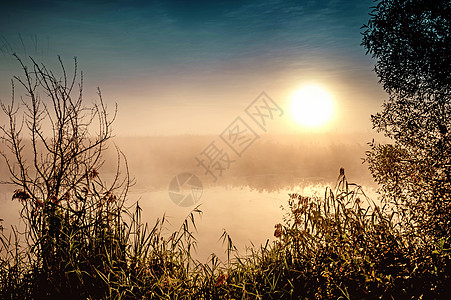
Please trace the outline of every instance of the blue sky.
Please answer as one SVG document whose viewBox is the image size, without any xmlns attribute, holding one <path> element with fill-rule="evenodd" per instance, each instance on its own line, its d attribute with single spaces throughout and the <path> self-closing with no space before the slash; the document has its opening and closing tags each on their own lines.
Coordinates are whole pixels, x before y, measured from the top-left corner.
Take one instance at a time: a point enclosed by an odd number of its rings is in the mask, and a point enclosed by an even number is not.
<svg viewBox="0 0 451 300">
<path fill-rule="evenodd" d="M 18 65 L 11 58 L 10 53 L 15 52 L 22 56 L 30 55 L 51 66 L 59 54 L 69 66 L 72 57 L 76 56 L 84 73 L 87 97 L 93 97 L 94 87 L 100 86 L 106 101 L 119 103 L 119 114 L 115 129 L 120 134 L 128 134 L 132 123 L 134 134 L 217 133 L 263 90 L 283 106 L 287 106 L 291 94 L 304 83 L 312 82 L 324 85 L 334 97 L 339 108 L 334 122 L 328 130 L 335 131 L 370 130 L 369 115 L 376 112 L 384 96 L 372 70 L 373 62 L 360 45 L 360 27 L 367 22 L 372 0 L 356 1 L 329 0 L 324 1 L 128 1 L 12 1 L 0 5 L 0 64 L 0 100 L 5 101 L 9 94 L 8 79 L 19 72 Z M 273 130 L 277 132 L 303 130 L 287 126 L 288 121 Z M 356 123 L 348 123 L 351 116 Z"/>
</svg>

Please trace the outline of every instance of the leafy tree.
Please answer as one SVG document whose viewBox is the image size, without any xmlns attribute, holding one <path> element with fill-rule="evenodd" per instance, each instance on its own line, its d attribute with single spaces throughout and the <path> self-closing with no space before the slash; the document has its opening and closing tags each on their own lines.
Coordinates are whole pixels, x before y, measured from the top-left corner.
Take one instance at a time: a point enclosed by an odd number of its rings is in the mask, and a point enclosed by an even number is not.
<svg viewBox="0 0 451 300">
<path fill-rule="evenodd" d="M 449 236 L 451 232 L 451 147 L 450 139 L 451 119 L 451 2 L 447 0 L 380 0 L 371 12 L 369 22 L 364 27 L 362 44 L 376 60 L 375 71 L 383 87 L 388 94 L 388 98 L 383 105 L 382 111 L 372 116 L 373 127 L 393 140 L 392 144 L 380 145 L 372 143 L 372 149 L 368 152 L 367 157 L 373 176 L 381 186 L 381 192 L 387 200 L 395 202 L 405 220 L 411 220 L 414 228 L 437 237 Z"/>
</svg>

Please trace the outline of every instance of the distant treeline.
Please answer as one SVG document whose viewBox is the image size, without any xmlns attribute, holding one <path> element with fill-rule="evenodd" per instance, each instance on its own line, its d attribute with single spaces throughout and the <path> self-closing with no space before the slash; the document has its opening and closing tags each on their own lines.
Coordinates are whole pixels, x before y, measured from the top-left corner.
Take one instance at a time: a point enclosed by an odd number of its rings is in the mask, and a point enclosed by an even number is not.
<svg viewBox="0 0 451 300">
<path fill-rule="evenodd" d="M 157 189 L 166 188 L 171 178 L 181 172 L 191 172 L 199 176 L 206 186 L 219 185 L 248 186 L 253 189 L 271 191 L 294 186 L 312 184 L 320 182 L 325 184 L 335 182 L 337 178 L 337 172 L 341 167 L 345 168 L 348 175 L 364 185 L 372 185 L 373 181 L 367 167 L 362 160 L 368 147 L 366 143 L 370 139 L 359 135 L 338 136 L 331 135 L 307 136 L 262 136 L 239 157 L 231 151 L 215 136 L 182 135 L 178 136 L 128 137 L 116 137 L 115 143 L 126 155 L 131 174 L 135 175 L 136 187 Z M 224 151 L 228 151 L 231 162 L 229 169 L 224 170 L 215 182 L 211 176 L 205 174 L 205 169 L 197 165 L 196 157 L 201 158 L 201 153 L 212 141 Z M 115 151 L 107 151 L 104 158 L 108 162 L 114 161 Z M 104 165 L 105 171 L 110 172 L 115 165 Z"/>
</svg>

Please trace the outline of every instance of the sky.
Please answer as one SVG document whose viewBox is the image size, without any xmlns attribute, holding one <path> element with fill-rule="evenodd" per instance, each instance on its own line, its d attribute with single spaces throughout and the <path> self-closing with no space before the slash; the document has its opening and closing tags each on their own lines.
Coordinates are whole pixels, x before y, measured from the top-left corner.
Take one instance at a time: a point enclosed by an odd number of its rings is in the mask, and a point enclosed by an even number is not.
<svg viewBox="0 0 451 300">
<path fill-rule="evenodd" d="M 0 101 L 7 102 L 10 98 L 10 78 L 20 73 L 20 67 L 10 54 L 15 53 L 22 57 L 31 56 L 50 67 L 55 67 L 59 54 L 70 71 L 73 57 L 77 57 L 79 69 L 83 70 L 85 101 L 90 102 L 95 100 L 96 87 L 100 87 L 104 100 L 112 109 L 117 102 L 118 114 L 114 127 L 115 135 L 130 135 L 219 134 L 232 122 L 263 92 L 281 108 L 283 116 L 274 119 L 267 132 L 294 134 L 314 130 L 297 125 L 290 116 L 290 104 L 296 91 L 306 84 L 321 85 L 330 95 L 334 104 L 332 117 L 326 125 L 316 130 L 334 133 L 371 132 L 370 116 L 379 110 L 385 95 L 373 71 L 374 62 L 361 45 L 361 26 L 368 21 L 372 0 L 347 1 L 343 0 L 293 1 L 263 0 L 235 1 L 72 1 L 10 1 L 0 3 Z"/>
</svg>

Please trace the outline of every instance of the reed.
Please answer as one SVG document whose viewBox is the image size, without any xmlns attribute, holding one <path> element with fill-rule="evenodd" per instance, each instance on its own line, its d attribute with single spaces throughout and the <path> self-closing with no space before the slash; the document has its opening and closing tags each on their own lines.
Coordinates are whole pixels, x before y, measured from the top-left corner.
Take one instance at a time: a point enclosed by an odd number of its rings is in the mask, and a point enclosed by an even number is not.
<svg viewBox="0 0 451 300">
<path fill-rule="evenodd" d="M 39 232 L 39 244 L 50 248 L 36 252 L 37 247 L 24 246 L 17 231 L 3 229 L 1 237 L 0 284 L 0 299 L 44 299 L 55 298 L 82 299 L 361 299 L 384 298 L 392 299 L 409 298 L 442 298 L 451 287 L 449 237 L 441 237 L 438 243 L 431 243 L 423 237 L 413 236 L 399 224 L 396 210 L 386 205 L 379 205 L 367 197 L 359 185 L 348 183 L 342 170 L 335 188 L 326 188 L 323 197 L 307 197 L 290 193 L 283 221 L 275 226 L 274 238 L 263 245 L 249 247 L 244 255 L 240 255 L 231 238 L 225 230 L 221 236 L 228 259 L 222 262 L 214 253 L 205 263 L 195 260 L 191 253 L 197 248 L 196 233 L 196 217 L 203 213 L 196 206 L 173 234 L 165 234 L 167 221 L 164 215 L 151 226 L 141 223 L 141 206 L 126 207 L 118 202 L 97 200 L 77 211 L 66 210 L 62 203 L 42 209 L 39 218 L 53 224 Z"/>
</svg>

